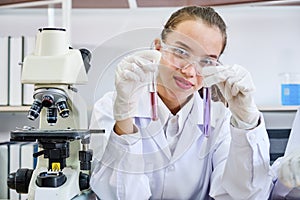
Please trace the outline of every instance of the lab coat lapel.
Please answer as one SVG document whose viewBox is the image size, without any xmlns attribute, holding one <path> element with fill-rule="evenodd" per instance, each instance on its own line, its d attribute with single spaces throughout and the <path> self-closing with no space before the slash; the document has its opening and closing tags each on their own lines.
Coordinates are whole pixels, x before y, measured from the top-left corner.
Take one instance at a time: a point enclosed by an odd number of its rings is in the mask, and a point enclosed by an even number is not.
<svg viewBox="0 0 300 200">
<path fill-rule="evenodd" d="M 148 137 L 152 139 L 156 144 L 157 148 L 158 151 L 162 151 L 169 160 L 171 159 L 171 152 L 168 145 L 167 140 L 166 140 L 163 128 L 165 122 L 161 121 L 161 118 L 156 121 L 152 121 L 151 118 L 151 114 L 150 103 L 149 98 L 141 98 L 139 102 L 138 113 L 136 117 L 145 122 L 143 126 L 145 127 L 144 131 L 146 132 L 144 137 Z"/>
<path fill-rule="evenodd" d="M 192 122 L 189 117 L 181 134 L 174 152 L 172 160 L 176 160 L 185 153 L 186 149 L 187 150 L 193 145 L 194 141 L 202 135 L 202 133 L 200 129 L 197 125 L 197 124 L 192 123 Z"/>
<path fill-rule="evenodd" d="M 164 124 L 159 120 L 155 121 L 152 121 L 150 122 L 148 127 L 147 128 L 148 135 L 150 135 L 155 142 L 159 149 L 161 151 L 166 155 L 169 160 L 171 159 L 171 152 L 169 148 L 168 143 L 165 136 L 163 128 Z"/>
<path fill-rule="evenodd" d="M 173 155 L 173 159 L 171 160 L 175 160 L 183 154 L 186 150 L 190 148 L 193 143 L 203 134 L 201 127 L 203 127 L 203 102 L 199 95 L 196 93 L 194 94 L 195 96 L 193 106 L 189 115 L 182 129 L 182 132 Z"/>
</svg>

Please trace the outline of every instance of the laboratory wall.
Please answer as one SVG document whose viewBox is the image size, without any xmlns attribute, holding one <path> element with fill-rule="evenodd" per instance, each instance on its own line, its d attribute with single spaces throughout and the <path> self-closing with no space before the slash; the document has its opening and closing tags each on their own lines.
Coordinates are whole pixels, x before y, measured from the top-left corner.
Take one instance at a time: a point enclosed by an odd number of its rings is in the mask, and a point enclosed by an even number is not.
<svg viewBox="0 0 300 200">
<path fill-rule="evenodd" d="M 227 46 L 220 60 L 225 64 L 239 64 L 247 68 L 252 75 L 255 86 L 256 84 L 255 100 L 259 107 L 281 106 L 280 89 L 281 79 L 280 74 L 284 72 L 300 73 L 300 24 L 300 6 L 247 6 L 247 5 L 215 7 L 227 23 L 228 33 L 228 39 Z M 168 17 L 178 8 L 139 8 L 135 9 L 72 9 L 70 35 L 70 44 L 75 48 L 87 48 L 92 52 L 91 67 L 88 74 L 89 78 L 88 84 L 78 86 L 80 93 L 87 103 L 90 116 L 93 105 L 104 93 L 114 88 L 114 69 L 120 59 L 127 54 L 138 49 L 150 48 L 153 39 L 159 36 L 161 30 Z M 35 36 L 39 28 L 48 26 L 48 14 L 47 9 L 0 9 L 0 36 Z M 19 127 L 31 122 L 23 118 L 27 114 L 1 113 L 0 118 L 0 134 L 13 129 L 18 125 Z M 56 10 L 54 24 L 59 27 L 63 26 L 61 10 Z M 8 139 L 8 135 L 4 133 L 0 138 Z M 6 119 L 14 119 L 17 121 L 10 121 Z"/>
<path fill-rule="evenodd" d="M 255 100 L 259 106 L 277 106 L 281 104 L 280 93 L 281 73 L 285 72 L 300 73 L 300 60 L 298 59 L 300 54 L 300 27 L 299 23 L 300 17 L 300 6 L 295 6 L 291 7 L 287 6 L 228 6 L 215 8 L 222 15 L 226 22 L 228 27 L 228 45 L 220 60 L 225 64 L 239 64 L 247 68 L 253 76 L 253 80 L 256 86 Z M 89 85 L 81 86 L 83 95 L 87 100 L 89 108 L 99 98 L 107 91 L 113 89 L 113 70 L 119 57 L 136 48 L 149 47 L 154 37 L 159 37 L 159 33 L 165 21 L 176 8 L 158 8 L 152 9 L 141 8 L 137 9 L 76 9 L 72 11 L 71 24 L 71 42 L 72 46 L 77 48 L 86 47 L 92 51 L 92 66 L 89 73 Z M 0 35 L 27 35 L 34 36 L 38 28 L 47 26 L 47 10 L 24 10 L 16 9 L 14 10 L 0 10 Z M 55 22 L 57 26 L 62 26 L 61 13 L 57 10 Z"/>
</svg>

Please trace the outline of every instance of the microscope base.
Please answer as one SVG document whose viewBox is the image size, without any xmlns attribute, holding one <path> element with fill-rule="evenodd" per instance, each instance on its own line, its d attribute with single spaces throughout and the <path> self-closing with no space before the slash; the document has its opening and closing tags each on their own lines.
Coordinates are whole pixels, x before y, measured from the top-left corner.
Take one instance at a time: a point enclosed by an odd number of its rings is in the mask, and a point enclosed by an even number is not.
<svg viewBox="0 0 300 200">
<path fill-rule="evenodd" d="M 45 172 L 45 170 L 41 171 L 39 170 L 35 172 L 32 178 L 34 182 L 34 183 L 31 183 L 32 187 L 30 185 L 30 191 L 28 200 L 69 200 L 81 193 L 80 189 L 79 188 L 79 170 L 75 170 L 70 168 L 64 168 L 62 171 L 65 176 L 66 176 L 67 180 L 64 184 L 59 187 L 53 188 L 55 187 L 39 187 L 35 182 L 36 178 L 41 172 Z"/>
</svg>

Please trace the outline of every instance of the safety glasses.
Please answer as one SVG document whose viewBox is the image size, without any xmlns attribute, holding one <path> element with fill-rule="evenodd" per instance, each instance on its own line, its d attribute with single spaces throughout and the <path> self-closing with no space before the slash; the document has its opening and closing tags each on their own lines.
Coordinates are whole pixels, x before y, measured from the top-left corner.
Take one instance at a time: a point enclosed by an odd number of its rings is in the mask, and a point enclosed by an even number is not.
<svg viewBox="0 0 300 200">
<path fill-rule="evenodd" d="M 207 56 L 203 56 L 199 57 L 192 54 L 188 51 L 182 47 L 178 47 L 162 43 L 161 50 L 163 59 L 169 63 L 177 68 L 181 69 L 185 69 L 191 66 L 195 67 L 196 73 L 197 75 L 201 76 L 202 69 L 203 67 L 214 66 L 218 66 L 222 64 L 215 58 Z"/>
</svg>

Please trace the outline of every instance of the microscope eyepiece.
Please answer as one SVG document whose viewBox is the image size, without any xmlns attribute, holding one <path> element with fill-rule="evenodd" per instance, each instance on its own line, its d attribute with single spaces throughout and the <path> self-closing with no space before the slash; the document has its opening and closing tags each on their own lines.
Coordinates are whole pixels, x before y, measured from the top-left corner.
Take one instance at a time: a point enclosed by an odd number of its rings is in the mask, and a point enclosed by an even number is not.
<svg viewBox="0 0 300 200">
<path fill-rule="evenodd" d="M 33 120 L 35 120 L 39 115 L 43 106 L 41 101 L 39 99 L 35 99 L 30 109 L 29 108 L 28 117 L 27 115 L 28 119 Z"/>
<path fill-rule="evenodd" d="M 44 94 L 42 97 L 42 104 L 43 106 L 48 108 L 52 106 L 54 102 L 54 97 L 52 95 L 48 94 Z"/>
<path fill-rule="evenodd" d="M 65 118 L 69 116 L 69 109 L 67 105 L 67 103 L 65 99 L 59 99 L 56 103 L 56 104 L 58 111 L 59 115 L 63 118 Z"/>
</svg>

